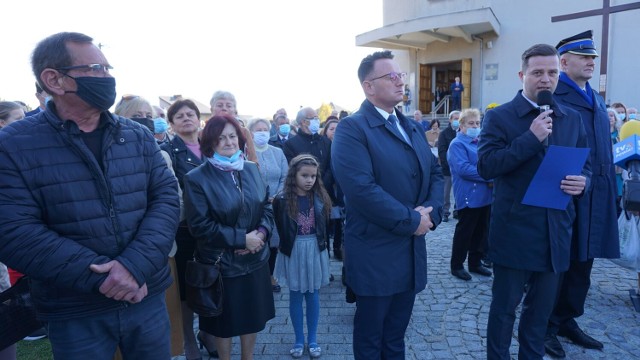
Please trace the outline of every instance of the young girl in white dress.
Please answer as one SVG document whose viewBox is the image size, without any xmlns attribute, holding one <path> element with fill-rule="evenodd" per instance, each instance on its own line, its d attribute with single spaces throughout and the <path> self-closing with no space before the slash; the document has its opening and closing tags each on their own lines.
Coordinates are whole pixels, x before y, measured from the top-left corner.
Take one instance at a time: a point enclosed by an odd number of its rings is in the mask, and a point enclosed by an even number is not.
<svg viewBox="0 0 640 360">
<path fill-rule="evenodd" d="M 291 160 L 283 192 L 276 197 L 273 202 L 274 217 L 280 238 L 280 245 L 275 267 L 274 274 L 280 284 L 288 286 L 290 291 L 290 315 L 295 335 L 295 342 L 289 354 L 294 358 L 301 358 L 305 351 L 305 344 L 303 324 L 303 297 L 306 303 L 306 313 L 308 336 L 308 351 L 311 358 L 321 357 L 322 350 L 317 341 L 317 330 L 319 318 L 319 288 L 329 283 L 329 258 L 326 246 L 328 234 L 326 226 L 331 210 L 331 201 L 322 184 L 317 160 L 312 155 L 304 154 L 296 157 Z"/>
</svg>

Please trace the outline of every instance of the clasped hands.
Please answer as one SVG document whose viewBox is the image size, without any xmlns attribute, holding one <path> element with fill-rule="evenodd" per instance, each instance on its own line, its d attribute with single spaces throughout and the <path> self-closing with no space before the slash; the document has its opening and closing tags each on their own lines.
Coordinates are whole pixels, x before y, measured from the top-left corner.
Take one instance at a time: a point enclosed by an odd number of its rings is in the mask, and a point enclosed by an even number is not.
<svg viewBox="0 0 640 360">
<path fill-rule="evenodd" d="M 119 301 L 126 301 L 133 304 L 142 301 L 148 293 L 146 283 L 140 286 L 131 274 L 121 263 L 116 260 L 112 260 L 104 264 L 94 264 L 90 265 L 90 269 L 94 272 L 99 274 L 108 273 L 106 280 L 102 284 L 98 290 L 107 297 Z"/>
<path fill-rule="evenodd" d="M 244 249 L 235 250 L 235 253 L 239 255 L 245 255 L 250 253 L 253 254 L 259 252 L 263 248 L 265 244 L 264 239 L 264 234 L 256 230 L 254 230 L 246 234 L 246 248 Z"/>
<path fill-rule="evenodd" d="M 417 206 L 414 210 L 419 212 L 421 216 L 420 223 L 418 227 L 414 233 L 414 235 L 419 236 L 426 235 L 424 234 L 428 233 L 433 226 L 430 215 L 434 207 L 428 206 L 430 207 Z"/>
</svg>

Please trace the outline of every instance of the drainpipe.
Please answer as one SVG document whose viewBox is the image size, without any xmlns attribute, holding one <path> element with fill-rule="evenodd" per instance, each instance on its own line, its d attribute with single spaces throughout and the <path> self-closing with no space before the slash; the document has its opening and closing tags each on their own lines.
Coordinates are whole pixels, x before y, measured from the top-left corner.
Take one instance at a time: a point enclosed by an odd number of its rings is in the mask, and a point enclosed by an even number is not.
<svg viewBox="0 0 640 360">
<path fill-rule="evenodd" d="M 479 76 L 480 82 L 480 104 L 479 108 L 482 114 L 484 111 L 484 99 L 483 86 L 484 78 L 483 74 L 484 68 L 484 60 L 483 56 L 484 46 L 484 40 L 483 38 L 479 36 L 474 35 L 473 34 L 472 39 L 481 41 L 480 42 L 480 78 Z"/>
</svg>

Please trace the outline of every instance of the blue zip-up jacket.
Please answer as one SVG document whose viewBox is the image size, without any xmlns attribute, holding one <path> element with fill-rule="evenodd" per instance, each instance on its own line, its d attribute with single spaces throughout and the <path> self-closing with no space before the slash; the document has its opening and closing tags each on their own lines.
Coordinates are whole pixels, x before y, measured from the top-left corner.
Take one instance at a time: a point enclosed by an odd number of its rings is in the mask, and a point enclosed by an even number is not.
<svg viewBox="0 0 640 360">
<path fill-rule="evenodd" d="M 462 132 L 458 132 L 457 136 L 450 144 L 447 154 L 447 161 L 450 167 L 455 200 L 456 202 L 456 209 L 473 208 L 480 208 L 491 204 L 492 190 L 490 186 L 493 181 L 487 181 L 478 174 L 477 165 L 478 161 L 477 150 L 477 142 L 472 142 L 473 139 Z"/>
<path fill-rule="evenodd" d="M 104 112 L 101 117 L 104 134 L 102 140 L 102 165 L 98 162 L 82 139 L 79 127 L 72 121 L 59 119 L 55 112 L 55 104 L 50 102 L 46 111 L 14 123 L 0 131 L 0 252 L 0 261 L 32 278 L 31 290 L 40 318 L 44 320 L 61 320 L 106 312 L 125 307 L 128 303 L 109 299 L 98 291 L 107 276 L 90 271 L 90 264 L 103 264 L 115 259 L 127 269 L 141 286 L 146 283 L 149 297 L 163 292 L 171 283 L 168 260 L 179 218 L 178 184 L 169 170 L 151 133 L 133 121 Z"/>
</svg>

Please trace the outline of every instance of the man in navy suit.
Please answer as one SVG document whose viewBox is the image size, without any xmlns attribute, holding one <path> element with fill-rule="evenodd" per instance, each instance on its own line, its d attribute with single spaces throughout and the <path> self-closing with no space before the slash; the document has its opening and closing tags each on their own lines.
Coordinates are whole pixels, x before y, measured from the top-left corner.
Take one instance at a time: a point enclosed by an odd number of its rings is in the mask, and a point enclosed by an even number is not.
<svg viewBox="0 0 640 360">
<path fill-rule="evenodd" d="M 357 72 L 366 98 L 357 112 L 341 121 L 336 131 L 332 148 L 332 164 L 335 177 L 342 189 L 346 200 L 345 253 L 346 281 L 357 297 L 357 308 L 354 320 L 353 345 L 355 360 L 405 359 L 404 336 L 412 311 L 416 294 L 425 288 L 427 271 L 425 234 L 441 221 L 443 200 L 443 178 L 440 166 L 430 150 L 421 126 L 404 115 L 394 107 L 403 100 L 404 76 L 389 50 L 372 54 L 363 59 Z"/>
<path fill-rule="evenodd" d="M 568 269 L 572 229 L 575 213 L 573 202 L 569 201 L 566 209 L 560 210 L 526 205 L 521 203 L 532 179 L 546 154 L 549 145 L 588 148 L 586 133 L 578 112 L 557 104 L 552 105 L 550 110 L 542 111 L 537 106 L 539 92 L 545 90 L 553 92 L 557 85 L 559 74 L 559 59 L 555 47 L 539 43 L 523 52 L 520 76 L 524 88 L 511 101 L 487 113 L 480 137 L 478 153 L 478 172 L 486 180 L 494 179 L 494 195 L 489 234 L 489 257 L 494 263 L 494 278 L 487 332 L 487 359 L 511 359 L 509 350 L 515 318 L 515 311 L 521 300 L 526 284 L 528 289 L 524 298 L 518 333 L 520 359 L 542 359 L 545 353 L 544 340 L 548 320 L 554 305 L 560 274 Z M 568 175 L 556 186 L 571 197 L 582 195 L 591 172 L 588 159 L 581 174 Z"/>
<path fill-rule="evenodd" d="M 452 110 L 461 110 L 461 99 L 464 88 L 463 84 L 460 82 L 460 78 L 459 77 L 455 77 L 455 81 L 451 84 L 450 89 L 451 96 L 452 102 Z"/>
<path fill-rule="evenodd" d="M 557 358 L 565 358 L 565 353 L 556 335 L 565 336 L 580 346 L 591 349 L 603 349 L 603 344 L 582 331 L 574 319 L 584 314 L 584 305 L 590 285 L 590 276 L 594 258 L 619 258 L 619 239 L 616 215 L 616 181 L 612 155 L 612 146 L 609 121 L 604 99 L 592 89 L 588 81 L 593 75 L 597 54 L 591 30 L 560 41 L 556 47 L 560 55 L 561 73 L 555 95 L 558 102 L 579 112 L 588 136 L 591 164 L 593 171 L 591 185 L 577 202 L 576 217 L 571 249 L 571 259 L 569 270 L 563 274 L 555 308 L 549 321 L 545 346 L 547 353 Z"/>
</svg>

